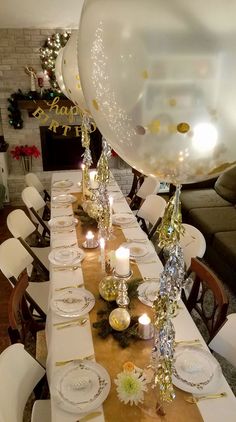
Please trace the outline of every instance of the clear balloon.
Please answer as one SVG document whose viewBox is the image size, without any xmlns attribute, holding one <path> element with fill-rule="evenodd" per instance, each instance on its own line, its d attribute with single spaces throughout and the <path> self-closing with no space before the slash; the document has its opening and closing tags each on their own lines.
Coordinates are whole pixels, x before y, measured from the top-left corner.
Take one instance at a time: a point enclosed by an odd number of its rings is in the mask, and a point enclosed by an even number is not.
<svg viewBox="0 0 236 422">
<path fill-rule="evenodd" d="M 62 48 L 61 48 L 55 61 L 55 74 L 56 80 L 59 86 L 62 93 L 68 98 L 69 98 L 69 95 L 66 89 L 63 78 L 62 73 L 62 60 L 64 47 Z"/>
<path fill-rule="evenodd" d="M 78 41 L 78 59 L 82 86 L 86 101 L 98 127 L 104 136 L 120 156 L 132 166 L 145 174 L 153 175 L 166 182 L 179 183 L 188 183 L 213 177 L 236 163 L 236 143 L 235 139 L 236 125 L 236 28 L 235 23 L 236 3 L 231 1 L 226 4 L 222 0 L 190 2 L 189 0 L 95 0 L 85 0 L 80 21 Z"/>
<path fill-rule="evenodd" d="M 89 113 L 83 93 L 80 81 L 80 77 L 79 73 L 77 57 L 77 31 L 73 31 L 71 35 L 69 40 L 64 48 L 62 62 L 62 72 L 63 78 L 67 92 L 71 101 L 76 105 L 83 111 Z"/>
</svg>

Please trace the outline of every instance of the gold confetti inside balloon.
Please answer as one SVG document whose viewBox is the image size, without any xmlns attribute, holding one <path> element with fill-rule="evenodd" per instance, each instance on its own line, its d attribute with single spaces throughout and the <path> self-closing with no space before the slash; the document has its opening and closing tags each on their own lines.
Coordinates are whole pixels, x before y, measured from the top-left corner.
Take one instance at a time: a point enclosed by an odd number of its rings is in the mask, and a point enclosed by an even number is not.
<svg viewBox="0 0 236 422">
<path fill-rule="evenodd" d="M 99 129 L 118 154 L 133 167 L 146 174 L 153 175 L 166 182 L 181 183 L 188 183 L 213 177 L 236 163 L 236 27 L 235 23 L 236 9 L 236 2 L 230 1 L 226 4 L 220 0 L 209 2 L 202 0 L 195 2 L 187 0 L 85 0 L 80 21 L 78 41 L 78 59 L 82 86 L 86 101 Z"/>
<path fill-rule="evenodd" d="M 81 85 L 78 65 L 77 56 L 77 38 L 78 36 L 77 31 L 73 31 L 68 41 L 63 50 L 62 65 L 62 74 L 66 90 L 68 94 L 69 99 L 83 111 L 89 112 L 83 93 Z"/>
<path fill-rule="evenodd" d="M 62 48 L 61 48 L 55 61 L 55 74 L 56 80 L 59 86 L 62 93 L 68 98 L 70 98 L 65 86 L 64 80 L 62 74 L 62 60 L 64 47 Z"/>
</svg>

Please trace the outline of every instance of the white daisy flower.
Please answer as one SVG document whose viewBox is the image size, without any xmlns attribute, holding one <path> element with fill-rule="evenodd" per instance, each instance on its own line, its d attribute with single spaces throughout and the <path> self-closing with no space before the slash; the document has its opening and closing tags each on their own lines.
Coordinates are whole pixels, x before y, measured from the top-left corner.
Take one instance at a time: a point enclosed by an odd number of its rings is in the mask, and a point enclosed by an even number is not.
<svg viewBox="0 0 236 422">
<path fill-rule="evenodd" d="M 116 390 L 118 394 L 119 399 L 126 404 L 130 403 L 130 405 L 136 405 L 140 402 L 143 402 L 144 396 L 144 392 L 147 391 L 146 380 L 143 375 L 135 371 L 130 372 L 123 372 L 119 373 L 116 380 L 114 381 L 117 386 Z"/>
</svg>

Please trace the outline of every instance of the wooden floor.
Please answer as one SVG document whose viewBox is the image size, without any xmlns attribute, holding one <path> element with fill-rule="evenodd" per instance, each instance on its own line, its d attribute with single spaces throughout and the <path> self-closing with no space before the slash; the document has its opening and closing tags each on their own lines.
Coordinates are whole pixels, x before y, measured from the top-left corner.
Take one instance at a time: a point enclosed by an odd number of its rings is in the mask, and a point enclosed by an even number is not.
<svg viewBox="0 0 236 422">
<path fill-rule="evenodd" d="M 7 314 L 8 306 L 8 302 L 11 291 L 11 287 L 6 279 L 0 271 L 0 353 L 10 344 L 8 336 L 8 312 Z M 10 237 L 12 237 L 10 233 L 7 228 L 6 221 L 7 216 L 14 208 L 9 205 L 3 208 L 0 212 L 0 243 L 1 243 Z"/>
</svg>

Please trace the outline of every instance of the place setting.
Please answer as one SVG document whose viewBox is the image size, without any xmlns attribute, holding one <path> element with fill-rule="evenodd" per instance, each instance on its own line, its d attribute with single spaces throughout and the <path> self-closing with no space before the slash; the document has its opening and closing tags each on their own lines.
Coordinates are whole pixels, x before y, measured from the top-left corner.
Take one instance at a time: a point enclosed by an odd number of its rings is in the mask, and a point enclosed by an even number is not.
<svg viewBox="0 0 236 422">
<path fill-rule="evenodd" d="M 51 302 L 51 309 L 58 315 L 63 317 L 70 318 L 80 317 L 86 314 L 91 311 L 95 304 L 95 298 L 91 292 L 83 288 L 69 287 L 59 291 L 56 291 L 54 296 Z M 88 322 L 80 319 L 72 322 L 58 323 L 58 327 L 68 325 L 68 326 L 76 324 L 77 325 L 84 325 L 85 322 Z"/>
<path fill-rule="evenodd" d="M 62 206 L 68 206 L 68 205 L 73 203 L 77 201 L 77 199 L 74 195 L 70 194 L 60 194 L 56 196 L 53 196 L 52 199 L 52 205 L 64 207 Z"/>
<path fill-rule="evenodd" d="M 109 393 L 111 386 L 110 376 L 104 367 L 97 363 L 88 359 L 68 361 L 68 363 L 57 369 L 53 375 L 52 381 L 50 387 L 51 394 L 57 405 L 63 410 L 76 415 L 82 418 L 87 414 L 97 409 L 106 399 Z"/>
<path fill-rule="evenodd" d="M 112 221 L 113 225 L 125 228 L 132 227 L 138 227 L 136 218 L 135 217 L 133 214 L 126 212 L 128 213 L 117 213 L 112 215 Z"/>
<path fill-rule="evenodd" d="M 74 183 L 70 180 L 68 179 L 64 179 L 66 180 L 58 180 L 52 183 L 52 189 L 64 189 L 72 187 Z"/>
<path fill-rule="evenodd" d="M 51 218 L 48 222 L 48 224 L 50 228 L 53 232 L 60 232 L 64 233 L 73 228 L 73 230 L 78 223 L 78 219 L 73 216 L 74 215 L 70 216 L 69 215 L 67 216 L 59 216 Z"/>
<path fill-rule="evenodd" d="M 48 256 L 49 261 L 54 265 L 54 270 L 64 270 L 68 268 L 72 268 L 76 269 L 81 267 L 81 263 L 85 256 L 85 254 L 83 250 L 77 247 L 61 247 L 63 248 L 52 249 Z"/>
</svg>

